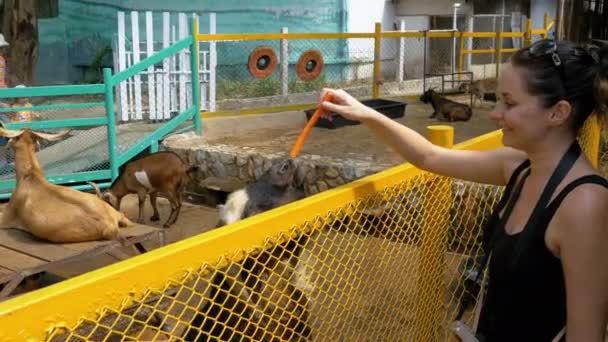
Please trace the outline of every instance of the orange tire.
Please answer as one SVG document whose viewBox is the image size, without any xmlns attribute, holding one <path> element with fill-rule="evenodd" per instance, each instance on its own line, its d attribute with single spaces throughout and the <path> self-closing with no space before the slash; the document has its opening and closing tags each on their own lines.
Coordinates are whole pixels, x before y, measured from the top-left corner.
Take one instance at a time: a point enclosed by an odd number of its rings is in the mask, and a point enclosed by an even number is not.
<svg viewBox="0 0 608 342">
<path fill-rule="evenodd" d="M 304 81 L 311 81 L 316 79 L 320 75 L 323 70 L 324 65 L 324 61 L 321 52 L 315 49 L 311 49 L 302 53 L 297 63 L 296 68 L 296 72 L 299 78 Z"/>
<path fill-rule="evenodd" d="M 248 64 L 248 70 L 253 77 L 258 78 L 263 78 L 267 77 L 273 73 L 278 63 L 277 57 L 272 47 L 266 46 L 261 46 L 254 49 L 252 53 L 249 55 Z"/>
</svg>

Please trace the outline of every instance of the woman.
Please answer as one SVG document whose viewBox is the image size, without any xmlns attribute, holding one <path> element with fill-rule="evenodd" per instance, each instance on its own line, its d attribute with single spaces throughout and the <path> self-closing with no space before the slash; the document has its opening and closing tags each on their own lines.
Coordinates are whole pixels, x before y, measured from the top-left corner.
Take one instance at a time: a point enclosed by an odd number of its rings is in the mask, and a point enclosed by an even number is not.
<svg viewBox="0 0 608 342">
<path fill-rule="evenodd" d="M 608 96 L 608 55 L 605 51 L 552 40 L 542 40 L 515 53 L 504 67 L 497 83 L 498 101 L 490 116 L 502 127 L 504 147 L 493 151 L 466 151 L 445 149 L 432 144 L 416 132 L 363 105 L 342 90 L 324 89 L 321 98 L 328 92 L 333 93 L 333 101 L 321 103 L 326 110 L 338 113 L 346 118 L 362 122 L 410 163 L 423 170 L 469 181 L 507 186 L 502 200 L 493 213 L 484 235 L 485 245 L 490 254 L 488 290 L 485 297 L 477 331 L 481 341 L 551 341 L 565 327 L 567 341 L 603 342 L 608 314 L 608 249 L 604 248 L 608 240 L 608 182 L 602 178 L 580 151 L 576 138 L 579 129 L 592 112 L 604 113 Z"/>
</svg>

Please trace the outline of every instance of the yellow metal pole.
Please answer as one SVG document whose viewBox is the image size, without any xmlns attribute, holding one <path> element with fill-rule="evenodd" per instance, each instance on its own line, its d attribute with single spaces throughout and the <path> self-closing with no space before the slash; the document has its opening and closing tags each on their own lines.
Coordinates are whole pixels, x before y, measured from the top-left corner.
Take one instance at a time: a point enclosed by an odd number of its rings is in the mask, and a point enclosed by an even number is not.
<svg viewBox="0 0 608 342">
<path fill-rule="evenodd" d="M 426 173 L 425 186 L 426 186 L 423 207 L 423 228 L 421 232 L 421 247 L 418 265 L 419 281 L 417 289 L 414 334 L 413 341 L 438 341 L 439 337 L 441 321 L 444 316 L 444 292 L 443 280 L 446 264 L 445 259 L 447 251 L 447 229 L 449 222 L 449 213 L 452 202 L 452 179 Z M 445 125 L 427 126 L 427 137 L 433 144 L 449 148 L 453 148 L 454 134 L 453 127 Z"/>
<path fill-rule="evenodd" d="M 460 49 L 459 56 L 458 79 L 461 80 L 462 76 L 461 74 L 463 71 L 464 58 L 465 44 L 464 35 L 461 35 L 460 38 Z"/>
<path fill-rule="evenodd" d="M 548 38 L 549 22 L 549 15 L 546 11 L 544 14 L 543 21 L 543 28 L 545 31 L 543 35 L 543 39 L 544 39 Z"/>
<path fill-rule="evenodd" d="M 496 56 L 495 55 L 496 64 L 496 78 L 500 77 L 499 76 L 501 63 L 502 57 L 502 41 L 503 37 L 502 36 L 502 32 L 498 31 L 500 32 L 495 33 L 497 34 L 497 38 L 496 51 L 495 50 Z"/>
<path fill-rule="evenodd" d="M 600 150 L 601 128 L 601 123 L 596 114 L 597 113 L 593 113 L 585 122 L 580 132 L 581 142 L 582 148 L 585 154 L 595 168 L 597 168 L 599 164 Z"/>
<path fill-rule="evenodd" d="M 447 125 L 433 125 L 427 127 L 427 136 L 430 142 L 436 145 L 448 148 L 452 148 L 454 143 L 454 127 Z"/>
<path fill-rule="evenodd" d="M 375 26 L 374 43 L 374 58 L 373 81 L 373 88 L 372 90 L 373 94 L 373 98 L 379 98 L 379 92 L 381 69 L 381 41 L 382 29 L 381 22 L 376 22 Z"/>
<path fill-rule="evenodd" d="M 526 32 L 524 44 L 525 47 L 530 46 L 532 42 L 532 21 L 531 19 L 527 19 L 526 24 Z"/>
</svg>

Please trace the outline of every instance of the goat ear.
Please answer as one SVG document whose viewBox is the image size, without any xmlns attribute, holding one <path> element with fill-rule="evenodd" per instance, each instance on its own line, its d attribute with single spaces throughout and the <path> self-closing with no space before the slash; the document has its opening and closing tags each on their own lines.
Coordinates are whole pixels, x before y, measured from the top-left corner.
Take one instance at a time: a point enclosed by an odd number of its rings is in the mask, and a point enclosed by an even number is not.
<svg viewBox="0 0 608 342">
<path fill-rule="evenodd" d="M 33 134 L 40 138 L 50 141 L 56 141 L 61 139 L 71 131 L 71 129 L 67 129 L 54 134 L 52 134 L 33 131 L 32 130 L 32 134 Z"/>
<path fill-rule="evenodd" d="M 296 171 L 294 179 L 294 185 L 299 188 L 303 186 L 305 182 L 306 178 L 306 169 L 302 166 L 301 165 L 296 168 Z"/>
<path fill-rule="evenodd" d="M 0 136 L 3 136 L 9 138 L 14 138 L 20 136 L 25 131 L 21 130 L 9 130 L 3 127 L 0 127 Z"/>
</svg>

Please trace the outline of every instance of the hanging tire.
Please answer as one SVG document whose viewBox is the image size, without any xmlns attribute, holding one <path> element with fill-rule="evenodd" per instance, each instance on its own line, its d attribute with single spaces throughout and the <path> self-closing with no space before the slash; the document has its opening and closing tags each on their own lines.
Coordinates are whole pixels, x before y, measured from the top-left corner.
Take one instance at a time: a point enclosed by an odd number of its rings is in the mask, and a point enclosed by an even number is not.
<svg viewBox="0 0 608 342">
<path fill-rule="evenodd" d="M 321 52 L 315 49 L 311 49 L 302 53 L 297 63 L 296 68 L 296 72 L 299 78 L 304 81 L 308 82 L 316 79 L 320 75 L 323 70 L 324 65 L 324 61 Z"/>
<path fill-rule="evenodd" d="M 258 78 L 263 78 L 267 77 L 273 73 L 278 63 L 277 57 L 272 47 L 268 46 L 262 46 L 255 48 L 249 56 L 248 63 L 248 70 L 253 77 Z"/>
</svg>

